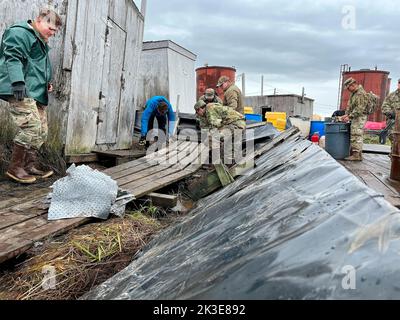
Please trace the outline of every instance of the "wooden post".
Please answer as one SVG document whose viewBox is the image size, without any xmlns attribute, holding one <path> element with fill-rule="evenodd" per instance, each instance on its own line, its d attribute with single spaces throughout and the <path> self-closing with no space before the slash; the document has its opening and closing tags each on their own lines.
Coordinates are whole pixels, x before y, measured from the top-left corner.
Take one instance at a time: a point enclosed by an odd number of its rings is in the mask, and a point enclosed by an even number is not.
<svg viewBox="0 0 400 320">
<path fill-rule="evenodd" d="M 242 94 L 244 98 L 246 96 L 245 91 L 246 87 L 245 84 L 245 73 L 243 73 L 242 76 Z"/>
<path fill-rule="evenodd" d="M 177 131 L 179 122 L 179 108 L 180 100 L 180 96 L 178 93 L 177 97 L 176 110 L 176 117 L 173 131 L 172 135 L 175 137 L 177 135 Z"/>
<path fill-rule="evenodd" d="M 264 95 L 264 77 L 262 74 L 261 81 L 261 97 L 265 96 Z"/>
</svg>

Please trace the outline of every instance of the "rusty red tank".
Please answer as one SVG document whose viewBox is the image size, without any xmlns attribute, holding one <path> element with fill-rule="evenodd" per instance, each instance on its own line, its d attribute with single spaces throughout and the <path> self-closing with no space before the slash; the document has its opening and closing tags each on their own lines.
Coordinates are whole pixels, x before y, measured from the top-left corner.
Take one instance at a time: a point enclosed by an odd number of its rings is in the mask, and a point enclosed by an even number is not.
<svg viewBox="0 0 400 320">
<path fill-rule="evenodd" d="M 197 79 L 197 100 L 204 94 L 206 89 L 211 88 L 216 89 L 218 96 L 222 99 L 224 98 L 222 89 L 217 89 L 216 87 L 218 80 L 221 76 L 228 76 L 231 80 L 235 80 L 236 76 L 236 69 L 232 67 L 214 66 L 206 66 L 196 69 Z"/>
<path fill-rule="evenodd" d="M 380 97 L 380 105 L 381 107 L 390 90 L 391 80 L 389 77 L 390 72 L 378 70 L 362 69 L 361 70 L 344 72 L 343 75 L 343 83 L 350 77 L 354 78 L 358 83 L 362 85 L 367 92 L 371 91 Z M 341 98 L 341 111 L 347 108 L 350 96 L 350 92 L 343 87 Z M 385 121 L 385 117 L 382 113 L 380 107 L 375 113 L 369 116 L 368 121 L 379 122 Z"/>
</svg>

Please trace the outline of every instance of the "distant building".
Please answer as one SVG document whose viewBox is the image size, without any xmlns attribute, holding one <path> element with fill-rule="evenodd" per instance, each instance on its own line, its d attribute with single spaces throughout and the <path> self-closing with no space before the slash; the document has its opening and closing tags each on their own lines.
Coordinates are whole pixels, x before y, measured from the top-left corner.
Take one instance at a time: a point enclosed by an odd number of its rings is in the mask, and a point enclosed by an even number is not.
<svg viewBox="0 0 400 320">
<path fill-rule="evenodd" d="M 165 96 L 171 103 L 175 111 L 179 96 L 179 112 L 184 112 L 193 113 L 193 107 L 196 101 L 196 90 L 195 63 L 197 56 L 188 50 L 169 40 L 144 42 L 141 57 L 141 61 L 139 70 L 138 93 L 137 103 L 139 112 L 143 109 L 147 100 L 154 96 Z"/>
<path fill-rule="evenodd" d="M 286 95 L 278 95 L 256 96 L 248 96 L 244 98 L 244 102 L 245 106 L 248 106 L 253 108 L 255 114 L 262 114 L 264 119 L 266 112 L 286 112 L 288 116 L 298 116 L 310 118 L 312 117 L 314 110 L 314 100 L 309 98 L 298 95 L 292 94 Z"/>
</svg>

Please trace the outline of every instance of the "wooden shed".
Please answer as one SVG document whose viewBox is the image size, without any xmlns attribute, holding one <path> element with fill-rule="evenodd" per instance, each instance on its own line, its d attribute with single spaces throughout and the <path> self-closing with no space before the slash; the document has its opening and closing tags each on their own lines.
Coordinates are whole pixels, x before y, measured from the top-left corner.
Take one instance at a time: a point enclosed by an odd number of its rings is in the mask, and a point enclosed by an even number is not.
<svg viewBox="0 0 400 320">
<path fill-rule="evenodd" d="M 145 1 L 142 1 L 142 13 L 137 6 L 138 1 L 128 0 L 56 0 L 52 1 L 38 0 L 27 1 L 17 0 L 15 1 L 3 1 L 0 16 L 0 32 L 3 33 L 6 27 L 16 22 L 31 19 L 37 16 L 40 7 L 47 4 L 54 6 L 63 19 L 64 26 L 54 39 L 50 40 L 51 55 L 55 93 L 51 95 L 48 109 L 49 115 L 49 132 L 58 136 L 65 148 L 65 155 L 88 153 L 95 151 L 125 149 L 131 147 L 136 107 L 137 77 L 143 38 Z"/>
<path fill-rule="evenodd" d="M 165 96 L 171 103 L 175 110 L 178 103 L 178 95 L 179 97 L 179 112 L 194 113 L 193 108 L 196 101 L 196 87 L 195 64 L 197 56 L 188 50 L 170 40 L 162 40 L 160 41 L 154 41 L 144 42 L 139 71 L 138 90 L 138 110 L 143 110 L 147 100 L 153 96 Z"/>
</svg>

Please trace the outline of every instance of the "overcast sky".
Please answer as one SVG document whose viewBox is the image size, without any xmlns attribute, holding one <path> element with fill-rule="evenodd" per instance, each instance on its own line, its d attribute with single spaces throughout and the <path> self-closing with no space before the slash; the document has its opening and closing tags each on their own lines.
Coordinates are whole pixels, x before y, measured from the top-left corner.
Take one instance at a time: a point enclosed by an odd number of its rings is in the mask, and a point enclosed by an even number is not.
<svg viewBox="0 0 400 320">
<path fill-rule="evenodd" d="M 246 73 L 246 95 L 257 95 L 261 94 L 261 74 L 265 77 L 264 94 L 272 94 L 276 87 L 279 93 L 293 93 L 300 94 L 303 86 L 308 97 L 315 99 L 315 113 L 329 115 L 336 109 L 340 68 L 341 64 L 348 64 L 355 70 L 363 68 L 376 68 L 390 72 L 393 79 L 392 90 L 396 81 L 400 76 L 400 44 L 398 31 L 400 24 L 400 2 L 396 0 L 373 1 L 369 0 L 356 1 L 348 0 L 291 0 L 272 1 L 266 0 L 167 0 L 148 0 L 145 27 L 145 41 L 170 39 L 198 55 L 196 66 L 210 65 L 233 66 L 237 68 L 237 74 Z M 241 85 L 240 78 L 236 84 Z"/>
</svg>

